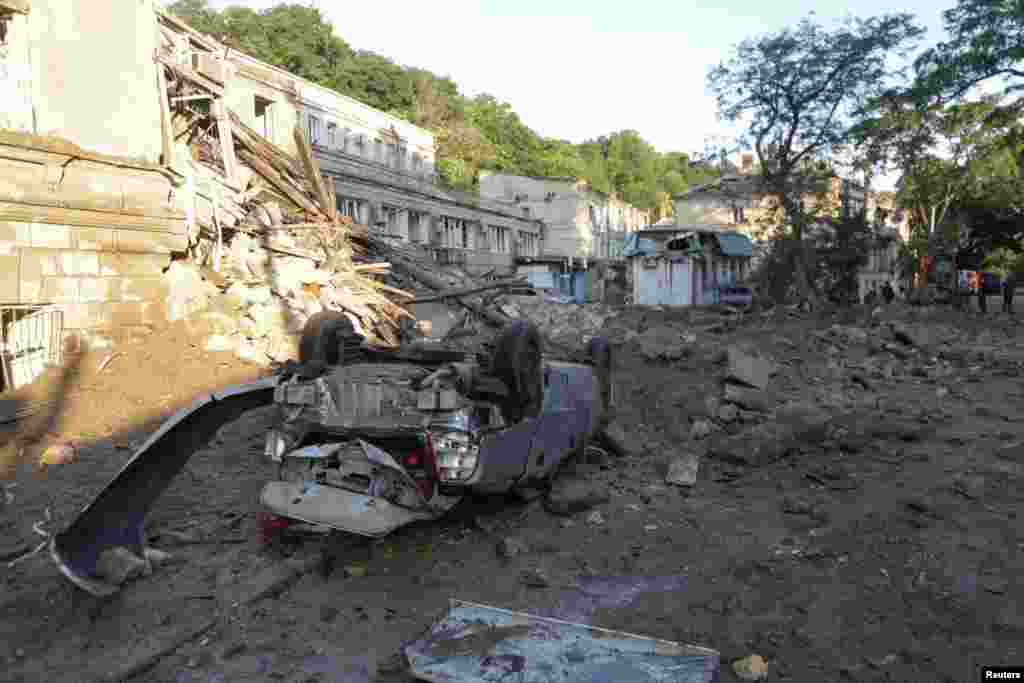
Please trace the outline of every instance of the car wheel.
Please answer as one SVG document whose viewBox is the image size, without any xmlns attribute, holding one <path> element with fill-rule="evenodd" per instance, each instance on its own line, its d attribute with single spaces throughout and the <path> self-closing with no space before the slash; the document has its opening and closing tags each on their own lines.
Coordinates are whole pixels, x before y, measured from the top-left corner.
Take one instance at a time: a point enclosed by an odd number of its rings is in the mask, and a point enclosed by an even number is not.
<svg viewBox="0 0 1024 683">
<path fill-rule="evenodd" d="M 608 339 L 603 337 L 593 337 L 587 345 L 587 354 L 588 362 L 594 367 L 600 383 L 602 396 L 602 403 L 607 416 L 612 406 L 612 352 L 611 345 Z"/>
<path fill-rule="evenodd" d="M 510 422 L 515 423 L 527 417 L 534 417 L 540 414 L 543 401 L 543 370 L 541 337 L 537 329 L 528 322 L 519 320 L 512 323 L 501 333 L 495 344 L 491 365 L 491 373 L 502 380 L 508 390 L 508 396 L 500 405 L 504 418 Z"/>
<path fill-rule="evenodd" d="M 342 341 L 345 337 L 356 334 L 351 321 L 342 313 L 335 311 L 322 311 L 311 316 L 307 321 L 302 331 L 299 346 L 299 360 L 301 364 L 312 363 L 326 366 L 339 365 L 342 361 Z"/>
</svg>

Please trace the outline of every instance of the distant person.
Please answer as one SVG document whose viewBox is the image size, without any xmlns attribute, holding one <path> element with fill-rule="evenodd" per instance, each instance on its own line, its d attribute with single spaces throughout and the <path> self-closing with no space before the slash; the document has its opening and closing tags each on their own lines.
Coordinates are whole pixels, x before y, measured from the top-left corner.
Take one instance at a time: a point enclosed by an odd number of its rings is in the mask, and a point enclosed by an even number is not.
<svg viewBox="0 0 1024 683">
<path fill-rule="evenodd" d="M 872 305 L 876 303 L 877 299 L 877 292 L 873 283 L 871 287 L 867 293 L 864 298 L 864 304 L 868 305 Z"/>
<path fill-rule="evenodd" d="M 1002 281 L 1003 308 L 1003 312 L 1012 315 L 1013 313 L 1013 297 L 1017 279 L 1017 274 L 1013 271 Z"/>
<path fill-rule="evenodd" d="M 885 282 L 882 288 L 882 295 L 887 305 L 892 303 L 895 298 L 896 294 L 892 286 L 889 282 Z"/>
</svg>

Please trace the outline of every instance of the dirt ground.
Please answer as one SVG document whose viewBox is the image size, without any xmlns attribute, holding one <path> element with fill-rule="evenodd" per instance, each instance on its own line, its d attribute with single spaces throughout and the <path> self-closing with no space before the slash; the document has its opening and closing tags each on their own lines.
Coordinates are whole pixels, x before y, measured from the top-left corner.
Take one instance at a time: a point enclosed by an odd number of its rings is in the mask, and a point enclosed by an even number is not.
<svg viewBox="0 0 1024 683">
<path fill-rule="evenodd" d="M 430 626 L 454 598 L 714 648 L 722 654 L 722 681 L 736 680 L 730 662 L 754 653 L 768 660 L 768 681 L 974 681 L 981 666 L 1024 662 L 1024 534 L 1018 518 L 1024 470 L 1020 327 L 1005 317 L 893 306 L 871 324 L 862 310 L 837 315 L 755 317 L 701 331 L 686 358 L 652 363 L 629 342 L 617 348 L 618 420 L 638 452 L 574 464 L 569 474 L 610 492 L 610 502 L 568 518 L 550 515 L 541 503 L 502 498 L 467 501 L 441 522 L 414 525 L 376 543 L 338 536 L 329 540 L 332 570 L 307 572 L 280 594 L 240 604 L 231 597 L 282 563 L 282 555 L 308 553 L 324 541 L 269 548 L 260 545 L 256 528 L 256 494 L 273 470 L 260 454 L 269 411 L 256 411 L 227 426 L 157 503 L 147 528 L 154 546 L 171 552 L 175 560 L 105 601 L 90 597 L 61 579 L 45 551 L 16 565 L 0 564 L 0 679 L 14 681 L 78 681 L 116 670 L 155 642 L 185 641 L 134 680 L 183 683 L 242 681 L 402 681 L 406 675 L 392 671 L 392 655 Z M 8 538 L 34 546 L 42 539 L 31 527 L 59 530 L 127 460 L 131 444 L 201 391 L 265 372 L 229 357 L 205 353 L 182 326 L 124 345 L 102 374 L 94 370 L 107 354 L 84 358 L 64 419 L 48 434 L 49 442 L 76 440 L 80 460 L 51 468 L 42 479 L 23 467 L 0 518 Z M 781 363 L 769 389 L 777 399 L 811 403 L 849 427 L 826 439 L 804 443 L 779 461 L 754 466 L 705 457 L 692 490 L 664 483 L 668 464 L 677 454 L 705 449 L 692 424 L 705 420 L 721 432 L 741 432 L 751 425 L 710 413 L 707 397 L 721 395 L 720 351 L 742 340 Z M 613 319 L 611 337 L 664 325 L 697 327 L 692 313 L 631 310 Z M 915 333 L 915 345 L 872 343 L 888 319 L 899 319 Z M 540 569 L 548 578 L 546 588 L 525 584 L 521 572 Z M 524 551 L 509 558 L 496 549 L 504 538 L 520 542 Z M 863 332 L 846 338 L 836 324 Z"/>
</svg>

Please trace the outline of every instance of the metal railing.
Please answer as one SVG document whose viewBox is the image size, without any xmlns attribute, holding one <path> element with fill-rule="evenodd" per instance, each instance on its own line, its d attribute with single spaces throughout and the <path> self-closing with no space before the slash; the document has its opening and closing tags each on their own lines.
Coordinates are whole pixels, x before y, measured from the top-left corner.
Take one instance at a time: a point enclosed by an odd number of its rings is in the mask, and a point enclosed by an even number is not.
<svg viewBox="0 0 1024 683">
<path fill-rule="evenodd" d="M 63 361 L 63 311 L 44 304 L 0 305 L 0 363 L 3 383 L 0 390 L 16 389 L 32 382 L 48 367 L 61 365 Z"/>
</svg>

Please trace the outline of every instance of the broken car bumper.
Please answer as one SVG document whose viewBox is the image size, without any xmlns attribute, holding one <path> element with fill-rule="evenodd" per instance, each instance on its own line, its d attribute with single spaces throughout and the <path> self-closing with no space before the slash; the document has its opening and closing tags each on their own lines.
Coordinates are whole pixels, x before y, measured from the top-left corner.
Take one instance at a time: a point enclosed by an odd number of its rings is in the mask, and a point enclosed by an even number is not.
<svg viewBox="0 0 1024 683">
<path fill-rule="evenodd" d="M 279 516 L 312 524 L 323 525 L 342 531 L 375 538 L 386 536 L 395 530 L 415 521 L 435 519 L 445 513 L 431 509 L 411 510 L 391 503 L 384 499 L 311 482 L 298 483 L 275 481 L 266 485 L 261 493 L 260 502 L 268 511 Z"/>
</svg>

